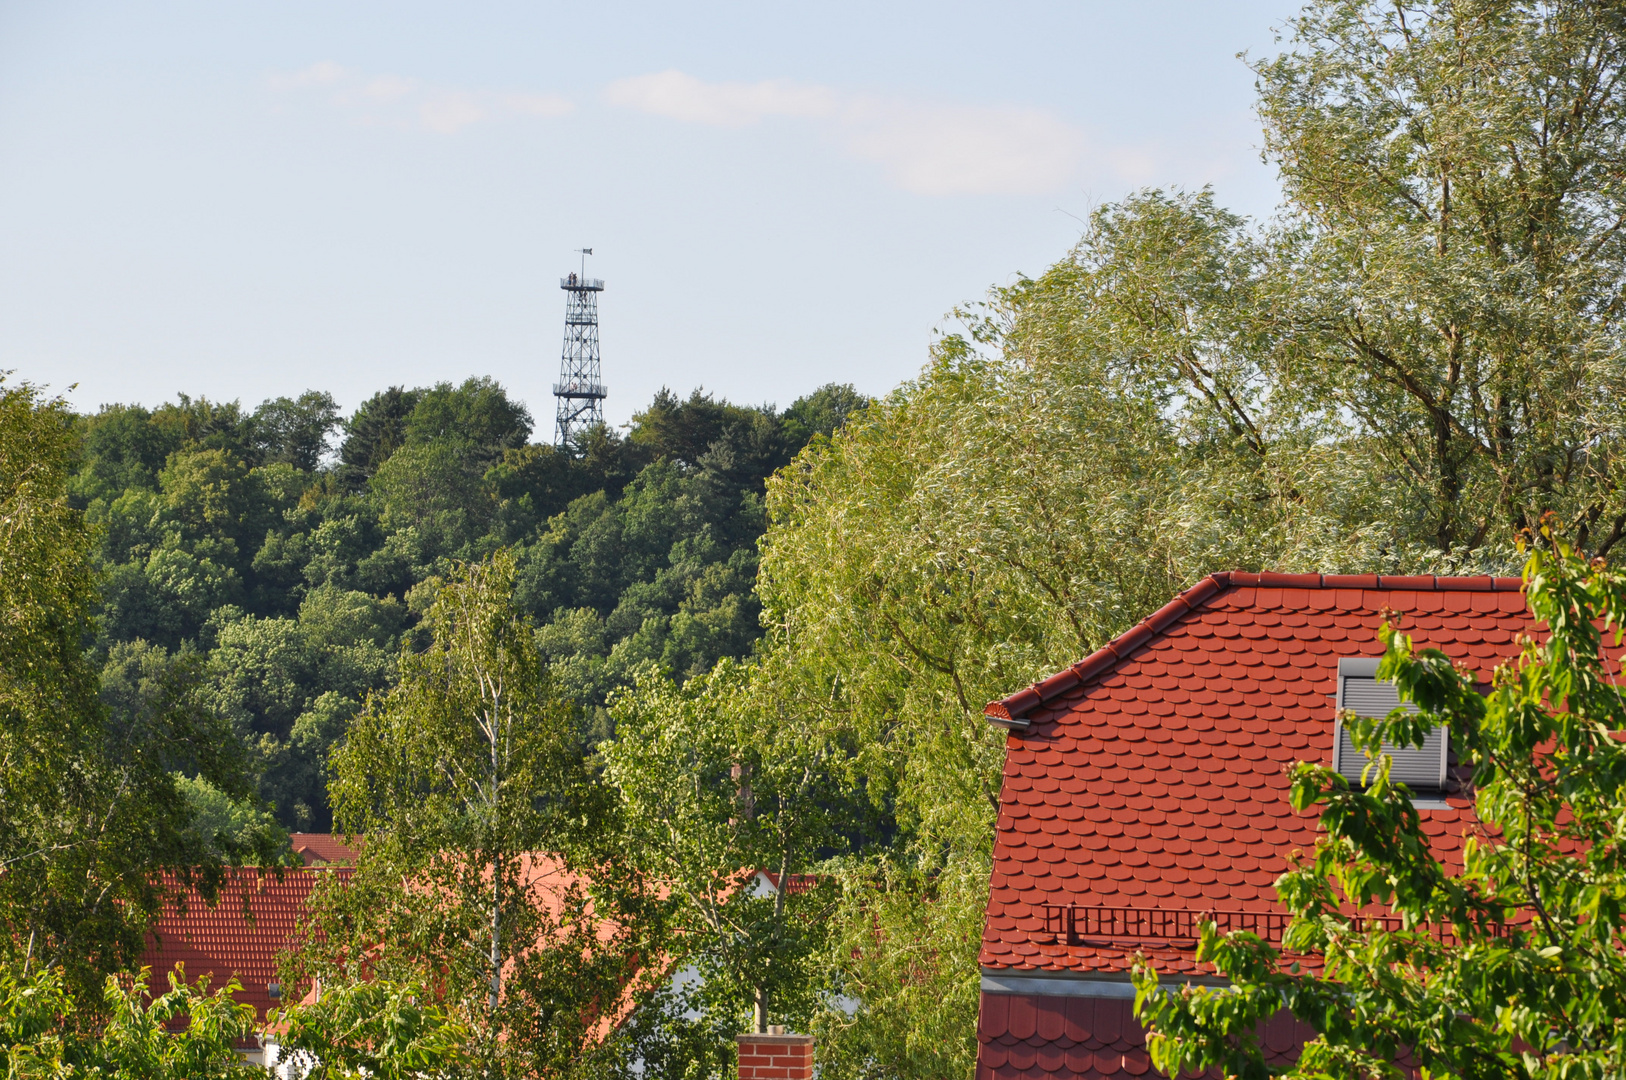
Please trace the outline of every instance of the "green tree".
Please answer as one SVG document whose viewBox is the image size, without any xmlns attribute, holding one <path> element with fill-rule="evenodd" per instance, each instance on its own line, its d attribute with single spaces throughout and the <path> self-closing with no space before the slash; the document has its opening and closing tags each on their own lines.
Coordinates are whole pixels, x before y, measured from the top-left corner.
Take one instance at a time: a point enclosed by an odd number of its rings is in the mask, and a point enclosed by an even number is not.
<svg viewBox="0 0 1626 1080">
<path fill-rule="evenodd" d="M 413 530 L 426 544 L 429 557 L 454 554 L 481 534 L 495 508 L 490 494 L 483 484 L 481 471 L 457 441 L 449 439 L 403 447 L 378 468 L 371 480 L 371 488 L 380 501 L 382 524 L 391 531 Z"/>
<path fill-rule="evenodd" d="M 452 1017 L 471 1031 L 469 1051 L 487 1075 L 559 1074 L 569 1070 L 637 976 L 637 957 L 653 955 L 640 921 L 623 911 L 612 867 L 583 864 L 579 857 L 602 812 L 580 751 L 573 709 L 554 694 L 538 654 L 531 626 L 513 608 L 514 559 L 502 551 L 487 562 L 459 567 L 423 617 L 432 637 L 424 652 L 402 651 L 397 685 L 370 700 L 334 754 L 331 792 L 339 824 L 367 837 L 353 878 L 321 896 L 310 945 L 292 973 L 316 976 L 324 987 L 356 982 L 365 973 L 399 983 L 433 987 Z"/>
<path fill-rule="evenodd" d="M 1551 509 L 1573 523 L 1583 548 L 1605 554 L 1626 534 L 1626 497 L 1621 490 L 1621 409 L 1626 397 L 1619 347 L 1626 286 L 1626 177 L 1619 168 L 1626 145 L 1626 26 L 1617 5 L 1574 2 L 1375 3 L 1370 0 L 1318 0 L 1289 22 L 1290 47 L 1256 65 L 1267 156 L 1278 165 L 1287 202 L 1273 286 L 1288 337 L 1277 382 L 1349 417 L 1393 481 L 1422 509 L 1422 529 L 1437 548 L 1502 544 Z"/>
<path fill-rule="evenodd" d="M 974 1075 L 977 1046 L 960 1025 L 975 1017 L 980 998 L 978 981 L 964 979 L 963 972 L 976 967 L 987 897 L 987 871 L 979 861 L 958 859 L 945 866 L 926 863 L 905 849 L 848 867 L 839 876 L 841 895 L 820 962 L 837 1007 L 824 1009 L 813 1018 L 822 1077 L 965 1077 Z"/>
<path fill-rule="evenodd" d="M 109 975 L 102 988 L 102 1020 L 90 1031 L 77 1025 L 79 1006 L 59 973 L 43 966 L 24 976 L 15 969 L 0 969 L 0 1067 L 8 1077 L 73 1078 L 119 1080 L 164 1080 L 179 1076 L 203 1080 L 266 1075 L 263 1069 L 244 1062 L 235 1045 L 254 1034 L 254 1007 L 234 1001 L 233 994 L 243 988 L 234 979 L 211 994 L 207 976 L 191 984 L 179 966 L 168 974 L 169 991 L 149 994 L 150 971 L 144 967 L 132 980 Z"/>
<path fill-rule="evenodd" d="M 872 400 L 856 391 L 850 384 L 831 383 L 794 402 L 781 418 L 781 423 L 788 441 L 793 448 L 798 448 L 820 435 L 827 438 L 872 404 Z"/>
<path fill-rule="evenodd" d="M 251 417 L 245 414 L 239 402 L 212 402 L 205 398 L 194 399 L 184 393 L 177 395 L 177 402 L 164 404 L 153 411 L 152 422 L 163 430 L 177 432 L 183 445 L 190 444 L 197 448 L 226 450 L 241 458 L 257 463 L 257 450 Z"/>
<path fill-rule="evenodd" d="M 0 633 L 0 908 L 0 959 L 17 967 L 23 979 L 42 967 L 61 968 L 68 987 L 93 1002 L 104 973 L 129 968 L 143 945 L 143 927 L 162 902 L 164 876 L 199 884 L 208 897 L 219 880 L 220 862 L 201 849 L 189 828 L 192 815 L 171 774 L 180 766 L 195 770 L 233 798 L 248 795 L 248 780 L 232 740 L 217 719 L 198 707 L 186 665 L 153 671 L 145 686 L 101 701 L 96 670 L 84 652 L 94 600 L 90 539 L 83 516 L 67 502 L 65 477 L 78 447 L 65 404 L 25 384 L 0 385 Z"/>
<path fill-rule="evenodd" d="M 82 438 L 84 457 L 69 486 L 75 504 L 83 509 L 93 498 L 114 499 L 129 487 L 156 490 L 156 478 L 169 454 L 180 447 L 185 434 L 177 427 L 158 424 L 150 411 L 138 405 L 115 404 L 103 407 L 96 415 L 79 417 L 77 423 Z"/>
<path fill-rule="evenodd" d="M 326 786 L 328 754 L 369 691 L 384 689 L 394 673 L 393 652 L 407 616 L 403 605 L 392 600 L 380 601 L 367 594 L 323 585 L 308 592 L 296 618 L 256 618 L 230 608 L 218 610 L 210 625 L 212 640 L 205 691 L 210 706 L 230 722 L 239 741 L 248 751 L 259 780 L 259 796 L 275 806 L 281 822 L 289 828 L 326 830 L 331 822 Z"/>
<path fill-rule="evenodd" d="M 359 406 L 351 417 L 343 423 L 345 435 L 339 450 L 339 474 L 341 482 L 350 490 L 360 490 L 383 462 L 406 442 L 406 423 L 422 394 L 421 390 L 407 390 L 395 385 L 373 396 Z"/>
<path fill-rule="evenodd" d="M 282 462 L 304 472 L 316 472 L 328 447 L 328 435 L 339 424 L 339 408 L 331 395 L 323 391 L 308 390 L 295 399 L 281 397 L 263 402 L 250 419 L 265 462 Z"/>
<path fill-rule="evenodd" d="M 620 856 L 671 895 L 674 964 L 695 963 L 702 977 L 686 1003 L 704 1011 L 725 1039 L 749 1018 L 755 1030 L 766 1031 L 769 1022 L 808 1022 L 823 982 L 814 965 L 830 901 L 828 880 L 810 888 L 790 888 L 791 877 L 810 873 L 852 833 L 863 812 L 842 786 L 847 749 L 794 716 L 763 711 L 759 669 L 725 660 L 681 686 L 647 669 L 633 688 L 611 699 L 617 737 L 599 747 L 606 782 L 619 798 Z M 764 890 L 757 877 L 762 871 L 773 875 L 780 887 Z"/>
<path fill-rule="evenodd" d="M 1488 694 L 1479 693 L 1476 676 L 1434 649 L 1417 652 L 1400 626 L 1381 627 L 1387 650 L 1379 669 L 1419 711 L 1351 723 L 1356 744 L 1375 757 L 1364 790 L 1318 763 L 1295 765 L 1290 798 L 1299 812 L 1318 805 L 1325 832 L 1312 853 L 1276 882 L 1279 897 L 1293 917 L 1282 945 L 1288 952 L 1322 956 L 1321 970 L 1309 973 L 1251 933 L 1218 934 L 1206 923 L 1197 954 L 1233 985 L 1163 993 L 1150 962 L 1136 967 L 1137 1012 L 1148 1027 L 1152 1061 L 1166 1073 L 1217 1066 L 1238 1077 L 1267 1077 L 1255 1027 L 1285 1007 L 1316 1032 L 1290 1076 L 1400 1076 L 1397 1056 L 1408 1052 L 1429 1075 L 1531 1077 L 1614 1076 L 1626 1058 L 1626 979 L 1619 953 L 1626 882 L 1617 854 L 1620 822 L 1626 815 L 1626 751 L 1614 734 L 1626 728 L 1626 704 L 1600 646 L 1606 632 L 1618 651 L 1626 623 L 1626 576 L 1576 554 L 1549 534 L 1525 567 L 1532 624 L 1548 628 L 1544 638 L 1528 637 L 1519 656 L 1497 668 Z M 1466 838 L 1460 868 L 1439 862 L 1405 785 L 1391 782 L 1381 743 L 1418 746 L 1435 725 L 1445 725 L 1460 762 L 1473 771 L 1471 792 L 1480 829 Z"/>
<path fill-rule="evenodd" d="M 302 1069 L 301 1080 L 413 1080 L 454 1075 L 467 1061 L 466 1045 L 470 1034 L 447 1009 L 435 1001 L 432 988 L 414 984 L 395 984 L 376 979 L 325 988 L 316 999 L 272 1012 L 266 1026 L 274 1030 L 283 1059 Z"/>
<path fill-rule="evenodd" d="M 88 1070 L 91 1076 L 106 1075 L 117 1080 L 166 1080 L 177 1075 L 204 1080 L 265 1074 L 259 1067 L 245 1064 L 236 1046 L 255 1034 L 253 1005 L 235 1002 L 233 995 L 242 988 L 234 977 L 211 995 L 207 975 L 189 984 L 180 965 L 167 975 L 170 988 L 166 993 L 148 995 L 149 970 L 145 968 L 129 984 L 109 976 L 103 991 L 108 1018 L 89 1054 L 96 1063 Z"/>
<path fill-rule="evenodd" d="M 500 385 L 490 378 L 471 377 L 459 386 L 444 381 L 429 389 L 416 392 L 417 401 L 406 421 L 405 432 L 407 445 L 422 445 L 439 442 L 454 442 L 483 464 L 501 457 L 504 450 L 523 447 L 532 429 L 531 417 L 523 405 L 510 399 Z"/>
<path fill-rule="evenodd" d="M 167 507 L 188 538 L 216 537 L 233 545 L 233 553 L 259 540 L 270 523 L 271 511 L 261 476 L 252 470 L 244 459 L 225 449 L 188 449 L 172 454 L 158 478 L 167 502 Z"/>
</svg>

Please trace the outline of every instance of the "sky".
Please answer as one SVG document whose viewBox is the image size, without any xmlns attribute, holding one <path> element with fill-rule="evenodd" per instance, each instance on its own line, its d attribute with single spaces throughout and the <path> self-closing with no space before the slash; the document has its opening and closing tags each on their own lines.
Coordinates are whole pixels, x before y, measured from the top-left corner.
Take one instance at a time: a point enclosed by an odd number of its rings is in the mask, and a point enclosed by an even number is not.
<svg viewBox="0 0 1626 1080">
<path fill-rule="evenodd" d="M 327 389 L 346 411 L 381 389 L 491 375 L 531 408 L 541 440 L 551 438 L 565 304 L 559 283 L 589 246 L 588 274 L 606 279 L 600 307 L 606 419 L 621 425 L 663 386 L 780 407 L 830 381 L 878 395 L 918 373 L 954 308 L 1065 258 L 1092 210 L 1145 186 L 1213 187 L 1221 204 L 1259 218 L 1276 204 L 1275 172 L 1260 160 L 1252 74 L 1236 54 L 1267 55 L 1294 2 L 1168 0 L 976 3 L 592 3 L 372 0 L 0 1 L 0 370 L 67 395 L 81 411 L 114 402 L 156 404 L 180 393 L 245 403 Z"/>
</svg>

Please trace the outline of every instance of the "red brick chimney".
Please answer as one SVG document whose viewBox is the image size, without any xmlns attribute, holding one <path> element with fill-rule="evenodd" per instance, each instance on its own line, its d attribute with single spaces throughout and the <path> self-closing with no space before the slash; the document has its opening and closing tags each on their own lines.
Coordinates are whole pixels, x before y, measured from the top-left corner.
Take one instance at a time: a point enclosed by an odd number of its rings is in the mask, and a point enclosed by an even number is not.
<svg viewBox="0 0 1626 1080">
<path fill-rule="evenodd" d="M 776 1027 L 768 1033 L 750 1033 L 738 1035 L 738 1080 L 812 1080 L 814 1036 L 809 1035 L 783 1034 L 783 1028 Z"/>
</svg>

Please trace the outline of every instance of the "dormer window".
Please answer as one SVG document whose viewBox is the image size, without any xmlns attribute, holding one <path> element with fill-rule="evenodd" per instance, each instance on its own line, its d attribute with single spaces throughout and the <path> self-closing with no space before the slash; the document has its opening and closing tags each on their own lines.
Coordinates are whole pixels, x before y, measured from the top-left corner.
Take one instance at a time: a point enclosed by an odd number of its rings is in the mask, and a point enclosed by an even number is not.
<svg viewBox="0 0 1626 1080">
<path fill-rule="evenodd" d="M 1347 710 L 1360 717 L 1383 718 L 1399 706 L 1416 713 L 1416 705 L 1401 702 L 1395 684 L 1376 679 L 1378 658 L 1347 658 L 1339 660 L 1333 768 L 1356 786 L 1361 785 L 1363 772 L 1370 760 L 1364 752 L 1356 748 L 1342 721 L 1342 715 Z M 1404 783 L 1414 791 L 1437 791 L 1444 788 L 1447 768 L 1447 731 L 1437 726 L 1427 736 L 1422 747 L 1397 747 L 1385 740 L 1381 750 L 1391 758 L 1390 780 Z"/>
</svg>

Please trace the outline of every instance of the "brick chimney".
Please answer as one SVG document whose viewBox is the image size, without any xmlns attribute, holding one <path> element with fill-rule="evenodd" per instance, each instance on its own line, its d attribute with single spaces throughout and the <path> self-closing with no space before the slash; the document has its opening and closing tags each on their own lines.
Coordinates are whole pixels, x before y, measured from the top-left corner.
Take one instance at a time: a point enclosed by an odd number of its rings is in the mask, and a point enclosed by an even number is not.
<svg viewBox="0 0 1626 1080">
<path fill-rule="evenodd" d="M 737 1035 L 738 1053 L 738 1080 L 812 1080 L 814 1037 L 810 1035 L 785 1034 L 782 1027 L 775 1027 L 768 1033 L 749 1033 Z"/>
</svg>

